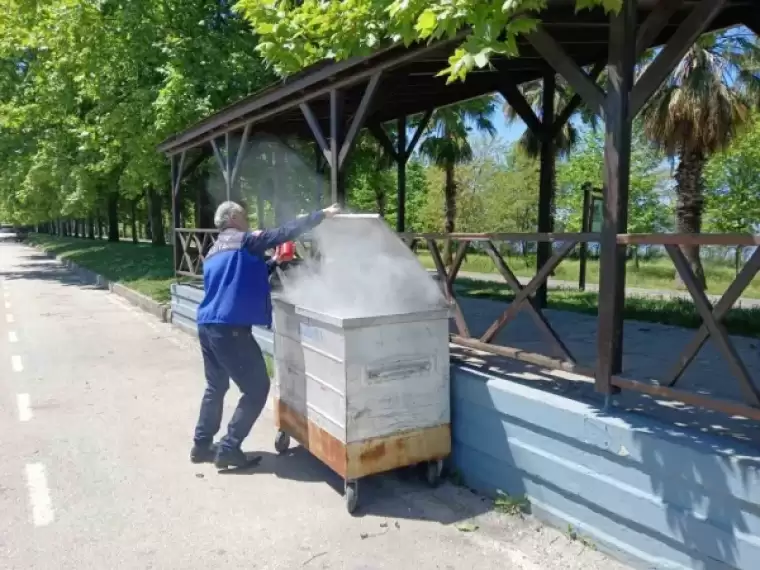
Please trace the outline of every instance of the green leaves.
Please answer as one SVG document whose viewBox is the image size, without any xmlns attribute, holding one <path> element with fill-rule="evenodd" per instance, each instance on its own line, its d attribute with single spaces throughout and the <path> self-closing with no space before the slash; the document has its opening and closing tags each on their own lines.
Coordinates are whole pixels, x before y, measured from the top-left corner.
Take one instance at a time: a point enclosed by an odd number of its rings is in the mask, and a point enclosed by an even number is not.
<svg viewBox="0 0 760 570">
<path fill-rule="evenodd" d="M 366 54 L 384 42 L 402 42 L 407 44 L 454 36 L 462 30 L 470 30 L 465 42 L 450 55 L 447 67 L 440 72 L 451 81 L 463 80 L 471 69 L 485 67 L 494 54 L 513 56 L 517 54 L 517 36 L 533 31 L 538 21 L 537 16 L 546 6 L 546 0 L 506 0 L 502 2 L 474 0 L 305 0 L 301 3 L 269 0 L 239 0 L 234 8 L 245 17 L 262 40 L 258 48 L 265 60 L 280 74 L 290 74 L 329 55 L 337 59 Z M 577 10 L 602 6 L 607 11 L 619 9 L 621 0 L 576 0 Z"/>
<path fill-rule="evenodd" d="M 0 12 L 0 65 L 7 60 L 9 73 L 0 67 L 0 125 L 0 208 L 7 204 L 18 216 L 44 218 L 65 213 L 82 216 L 103 206 L 105 195 L 117 188 L 126 199 L 144 195 L 145 187 L 169 188 L 167 161 L 155 151 L 155 145 L 168 135 L 274 80 L 255 50 L 257 42 L 248 25 L 221 2 L 202 0 L 189 4 L 179 0 L 114 2 L 55 0 L 43 3 L 26 0 L 11 0 L 8 13 Z M 270 33 L 277 32 L 277 20 L 273 18 Z"/>
<path fill-rule="evenodd" d="M 420 38 L 424 39 L 430 37 L 433 33 L 436 27 L 437 21 L 437 16 L 432 10 L 428 9 L 420 14 L 415 25 L 415 30 L 419 31 Z"/>
<path fill-rule="evenodd" d="M 757 225 L 760 220 L 760 158 L 760 116 L 756 113 L 749 128 L 738 137 L 728 149 L 713 156 L 709 161 L 705 170 L 706 220 L 709 231 L 731 233 L 756 233 Z"/>
</svg>

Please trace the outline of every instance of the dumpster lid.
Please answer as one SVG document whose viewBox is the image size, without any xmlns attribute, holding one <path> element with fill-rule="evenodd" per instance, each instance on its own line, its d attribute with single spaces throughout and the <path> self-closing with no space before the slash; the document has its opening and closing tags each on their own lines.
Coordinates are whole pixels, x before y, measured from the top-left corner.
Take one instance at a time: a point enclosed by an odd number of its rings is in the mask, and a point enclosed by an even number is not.
<svg viewBox="0 0 760 570">
<path fill-rule="evenodd" d="M 378 214 L 340 214 L 323 222 L 312 231 L 312 237 L 320 254 L 319 263 L 307 263 L 284 277 L 282 297 L 285 301 L 323 315 L 327 314 L 340 319 L 407 314 L 449 308 L 440 288 L 414 254 Z"/>
</svg>

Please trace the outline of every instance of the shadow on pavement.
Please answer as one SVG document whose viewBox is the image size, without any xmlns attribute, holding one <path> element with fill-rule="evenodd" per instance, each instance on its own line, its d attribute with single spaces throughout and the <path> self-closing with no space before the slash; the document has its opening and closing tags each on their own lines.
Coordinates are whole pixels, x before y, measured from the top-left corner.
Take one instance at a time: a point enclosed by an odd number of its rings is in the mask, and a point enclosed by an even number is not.
<svg viewBox="0 0 760 570">
<path fill-rule="evenodd" d="M 438 488 L 432 489 L 423 481 L 422 474 L 415 466 L 391 472 L 362 478 L 359 482 L 359 506 L 354 515 L 359 517 L 367 515 L 400 519 L 435 521 L 448 526 L 492 510 L 492 504 L 490 500 L 462 487 L 457 487 L 444 480 Z M 328 484 L 335 492 L 335 501 L 343 501 L 344 483 L 342 478 L 302 447 L 298 446 L 281 455 L 264 451 L 250 452 L 249 457 L 259 456 L 261 461 L 249 467 L 219 471 L 220 475 L 254 476 L 264 474 L 272 474 L 279 478 L 302 482 Z"/>
<path fill-rule="evenodd" d="M 413 467 L 364 478 L 359 481 L 359 506 L 355 516 L 371 515 L 399 519 L 436 521 L 445 524 L 453 524 L 491 510 L 491 501 L 464 488 L 454 486 L 444 481 L 439 488 L 431 489 L 423 480 L 422 474 Z M 308 483 L 327 484 L 335 490 L 335 501 L 343 501 L 344 482 L 338 475 L 302 447 L 295 447 L 281 456 L 267 451 L 258 451 L 249 455 L 260 457 L 260 461 L 250 467 L 219 471 L 221 476 L 271 474 L 280 478 Z M 10 280 L 28 280 L 55 281 L 64 285 L 96 289 L 100 287 L 90 272 L 74 270 L 61 265 L 53 259 L 42 253 L 31 252 L 17 256 L 23 264 L 14 271 L 0 271 L 0 276 Z"/>
<path fill-rule="evenodd" d="M 86 271 L 78 271 L 62 265 L 56 260 L 41 253 L 37 254 L 32 254 L 17 256 L 21 259 L 25 260 L 18 270 L 8 271 L 0 271 L 0 276 L 9 281 L 20 280 L 54 281 L 67 286 L 76 286 L 84 288 L 103 289 L 102 285 L 98 284 L 93 274 Z"/>
</svg>

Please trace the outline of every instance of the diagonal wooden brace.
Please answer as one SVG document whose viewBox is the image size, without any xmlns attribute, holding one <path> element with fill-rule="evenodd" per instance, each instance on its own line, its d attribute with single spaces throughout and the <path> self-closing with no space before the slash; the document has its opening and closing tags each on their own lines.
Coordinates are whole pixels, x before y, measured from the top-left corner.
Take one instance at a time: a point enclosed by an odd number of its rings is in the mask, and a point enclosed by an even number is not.
<svg viewBox="0 0 760 570">
<path fill-rule="evenodd" d="M 671 72 L 706 28 L 721 11 L 725 5 L 727 0 L 701 0 L 679 27 L 662 50 L 658 54 L 655 59 L 646 69 L 636 83 L 630 95 L 630 116 L 635 117 L 650 98 L 663 83 Z"/>
<path fill-rule="evenodd" d="M 414 133 L 405 150 L 405 155 L 404 159 L 408 160 L 412 153 L 415 149 L 432 118 L 433 110 L 428 110 L 423 115 L 419 123 L 416 128 Z"/>
<path fill-rule="evenodd" d="M 399 163 L 399 156 L 385 129 L 381 124 L 373 123 L 368 126 L 369 131 L 380 144 L 385 152 L 396 162 Z"/>
<path fill-rule="evenodd" d="M 570 241 L 563 246 L 558 252 L 553 255 L 531 280 L 515 297 L 508 307 L 496 321 L 488 329 L 481 338 L 481 342 L 489 343 L 517 314 L 521 308 L 522 303 L 529 299 L 536 291 L 549 277 L 554 270 L 559 264 L 572 250 L 577 245 L 577 241 Z"/>
<path fill-rule="evenodd" d="M 528 297 L 521 307 L 525 307 L 528 313 L 533 319 L 536 325 L 547 337 L 554 346 L 559 356 L 563 359 L 574 363 L 575 361 L 569 350 L 556 333 L 546 318 L 541 310 L 537 307 L 532 298 Z M 514 293 L 518 295 L 523 291 L 523 287 L 517 278 L 508 266 L 491 241 L 486 242 L 486 252 L 492 260 L 498 270 Z"/>
<path fill-rule="evenodd" d="M 544 139 L 547 133 L 547 127 L 538 117 L 515 82 L 505 73 L 499 73 L 498 80 L 499 91 L 508 104 L 513 108 L 529 129 L 532 132 L 541 139 Z"/>
<path fill-rule="evenodd" d="M 223 156 L 215 139 L 211 139 L 211 144 L 215 158 L 220 169 L 222 173 L 223 178 L 226 185 L 228 182 L 228 175 L 226 161 L 225 157 Z"/>
<path fill-rule="evenodd" d="M 381 78 L 381 73 L 376 73 L 371 76 L 363 95 L 357 110 L 353 118 L 340 148 L 338 157 L 337 166 L 339 170 L 343 169 L 346 159 L 356 143 L 358 135 L 365 123 L 367 117 L 370 113 L 374 100 L 374 98 L 379 86 Z"/>
<path fill-rule="evenodd" d="M 704 292 L 697 283 L 696 278 L 679 246 L 675 245 L 664 245 L 672 260 L 682 280 L 686 286 L 703 321 L 711 337 L 726 360 L 732 373 L 738 380 L 745 399 L 752 406 L 760 406 L 760 393 L 754 384 L 743 362 L 729 338 L 724 326 L 717 321 L 713 313 L 713 308 Z"/>
<path fill-rule="evenodd" d="M 605 95 L 602 90 L 565 51 L 561 46 L 540 24 L 534 31 L 527 35 L 528 40 L 536 51 L 548 62 L 555 71 L 561 74 L 570 85 L 583 99 L 591 110 L 599 117 L 605 117 Z"/>
<path fill-rule="evenodd" d="M 332 167 L 331 159 L 330 147 L 324 135 L 321 127 L 309 104 L 304 102 L 300 104 L 300 108 L 307 123 L 317 144 L 321 150 L 328 165 Z"/>
<path fill-rule="evenodd" d="M 182 258 L 186 267 L 187 271 L 193 273 L 194 271 L 194 265 L 188 251 L 188 247 L 189 239 L 184 237 L 183 233 L 177 233 L 179 238 L 182 250 Z M 182 271 L 182 264 L 181 262 L 177 270 Z"/>
<path fill-rule="evenodd" d="M 712 310 L 712 315 L 716 322 L 720 323 L 750 283 L 760 269 L 760 248 L 757 248 L 735 279 Z M 665 378 L 663 384 L 670 387 L 674 386 L 699 352 L 710 335 L 709 328 L 703 323 L 688 345 L 679 357 L 676 363 Z"/>
<path fill-rule="evenodd" d="M 443 285 L 447 300 L 451 303 L 454 310 L 454 317 L 456 325 L 460 335 L 467 338 L 471 336 L 465 320 L 464 315 L 453 291 L 453 282 L 457 274 L 452 271 L 450 276 L 445 267 L 437 243 L 432 239 L 427 239 L 426 241 L 438 273 Z M 462 252 L 462 259 L 464 254 Z"/>
</svg>

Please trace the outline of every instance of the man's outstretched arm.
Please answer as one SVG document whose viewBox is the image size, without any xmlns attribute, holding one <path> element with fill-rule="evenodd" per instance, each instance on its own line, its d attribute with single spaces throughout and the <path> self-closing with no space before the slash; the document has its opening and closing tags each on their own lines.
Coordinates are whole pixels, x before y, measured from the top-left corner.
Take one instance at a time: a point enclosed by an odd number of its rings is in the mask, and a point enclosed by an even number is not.
<svg viewBox="0 0 760 570">
<path fill-rule="evenodd" d="M 251 253 L 255 255 L 263 255 L 265 251 L 271 249 L 294 239 L 318 225 L 326 218 L 332 217 L 341 211 L 335 205 L 330 207 L 296 219 L 285 224 L 278 228 L 248 232 L 244 239 L 244 247 Z"/>
</svg>

